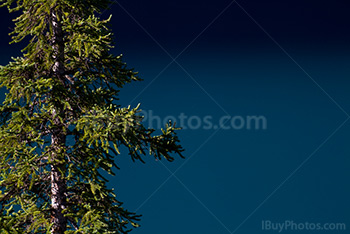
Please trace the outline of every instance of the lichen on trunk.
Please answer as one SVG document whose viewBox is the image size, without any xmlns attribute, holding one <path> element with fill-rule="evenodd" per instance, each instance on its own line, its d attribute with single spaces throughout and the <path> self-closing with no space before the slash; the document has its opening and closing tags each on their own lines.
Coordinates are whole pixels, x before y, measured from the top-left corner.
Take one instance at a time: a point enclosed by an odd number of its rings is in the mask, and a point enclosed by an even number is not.
<svg viewBox="0 0 350 234">
<path fill-rule="evenodd" d="M 52 113 L 53 123 L 55 128 L 51 136 L 51 146 L 53 150 L 51 157 L 51 192 L 52 224 L 51 234 L 62 234 L 65 232 L 67 224 L 67 220 L 64 216 L 63 212 L 66 207 L 66 194 L 65 167 L 62 161 L 64 158 L 60 152 L 62 147 L 65 145 L 65 137 L 63 130 L 63 126 L 58 117 L 59 114 L 55 108 Z M 52 20 L 53 38 L 52 40 L 55 63 L 52 70 L 54 76 L 58 78 L 64 84 L 64 45 L 62 27 L 60 22 L 61 14 L 59 11 L 52 11 Z"/>
</svg>

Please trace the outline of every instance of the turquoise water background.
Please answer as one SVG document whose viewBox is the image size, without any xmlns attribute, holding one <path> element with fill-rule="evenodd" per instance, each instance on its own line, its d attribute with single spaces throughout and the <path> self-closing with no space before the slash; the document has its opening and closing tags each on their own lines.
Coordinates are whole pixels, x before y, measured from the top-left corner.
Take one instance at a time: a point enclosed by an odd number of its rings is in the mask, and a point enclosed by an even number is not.
<svg viewBox="0 0 350 234">
<path fill-rule="evenodd" d="M 350 60 L 348 3 L 338 0 L 331 3 L 324 1 L 253 1 L 241 3 L 241 7 L 248 12 L 252 19 L 239 7 L 229 1 L 191 1 L 147 1 L 121 1 L 108 12 L 114 13 L 112 23 L 116 38 L 116 47 L 112 52 L 116 54 L 123 53 L 126 63 L 137 70 L 144 81 L 127 85 L 120 93 L 120 105 L 134 107 L 139 103 L 148 117 L 150 112 L 164 121 L 172 117 L 178 119 L 181 114 L 203 120 L 207 116 L 211 116 L 213 125 L 217 125 L 223 116 L 263 116 L 267 122 L 266 129 L 219 129 L 204 129 L 202 124 L 196 129 L 184 129 L 178 133 L 185 150 L 185 159 L 176 158 L 174 162 L 156 161 L 147 156 L 145 165 L 139 162 L 133 163 L 125 152 L 115 160 L 121 169 L 110 182 L 125 207 L 143 215 L 140 227 L 131 233 L 174 234 L 240 234 L 279 233 L 275 230 L 263 230 L 262 221 L 281 223 L 289 220 L 298 223 L 343 223 L 350 229 L 350 184 L 350 123 L 349 119 L 350 109 Z M 1 47 L 0 64 L 6 64 L 11 56 L 17 56 L 22 45 L 8 46 L 9 39 L 6 35 L 11 25 L 10 16 L 1 8 Z M 320 231 L 298 230 L 302 233 L 320 233 Z M 346 231 L 322 231 L 326 233 L 346 233 Z M 282 233 L 296 233 L 289 229 Z"/>
</svg>

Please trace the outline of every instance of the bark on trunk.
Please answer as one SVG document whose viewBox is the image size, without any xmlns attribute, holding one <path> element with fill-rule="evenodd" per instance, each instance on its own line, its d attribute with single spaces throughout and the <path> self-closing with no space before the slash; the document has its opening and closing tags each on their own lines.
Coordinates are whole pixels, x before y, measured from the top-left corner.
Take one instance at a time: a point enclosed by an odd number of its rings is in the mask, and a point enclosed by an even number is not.
<svg viewBox="0 0 350 234">
<path fill-rule="evenodd" d="M 54 161 L 51 167 L 51 197 L 52 219 L 52 225 L 51 234 L 62 234 L 66 231 L 67 225 L 67 220 L 64 216 L 62 212 L 66 207 L 66 182 L 64 178 L 65 170 L 65 165 Z M 52 12 L 53 42 L 53 46 L 55 63 L 53 67 L 53 73 L 54 77 L 58 78 L 62 83 L 64 79 L 64 43 L 63 39 L 62 26 L 60 22 L 61 18 L 59 10 L 57 10 Z M 51 143 L 53 148 L 52 159 L 60 160 L 64 160 L 64 156 L 59 152 L 65 144 L 66 137 L 63 131 L 63 127 L 56 115 L 61 113 L 55 113 L 61 110 L 55 109 L 52 113 L 54 125 L 57 127 L 53 132 L 51 138 Z"/>
<path fill-rule="evenodd" d="M 65 168 L 59 165 L 51 165 L 51 199 L 52 217 L 52 221 L 53 225 L 51 230 L 51 234 L 62 234 L 66 231 L 67 221 L 62 212 L 66 207 L 66 184 L 64 178 L 63 179 L 64 176 L 60 170 Z"/>
</svg>

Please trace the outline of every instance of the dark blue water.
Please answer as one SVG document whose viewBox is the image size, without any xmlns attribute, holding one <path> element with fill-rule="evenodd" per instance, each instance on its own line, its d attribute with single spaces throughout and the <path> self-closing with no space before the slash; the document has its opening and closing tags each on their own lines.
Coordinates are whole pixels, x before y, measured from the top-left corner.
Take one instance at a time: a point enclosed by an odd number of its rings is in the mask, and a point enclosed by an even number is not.
<svg viewBox="0 0 350 234">
<path fill-rule="evenodd" d="M 287 220 L 318 223 L 349 222 L 347 214 L 350 207 L 348 179 L 349 175 L 349 123 L 345 122 L 349 108 L 349 58 L 344 51 L 334 49 L 326 51 L 291 48 L 290 54 L 299 66 L 281 51 L 273 47 L 254 51 L 227 47 L 220 50 L 189 51 L 178 60 L 185 71 L 174 63 L 154 81 L 154 79 L 167 63 L 161 56 L 128 56 L 145 80 L 142 84 L 128 86 L 122 91 L 121 100 L 127 104 L 129 100 L 134 100 L 132 104 L 141 103 L 144 110 L 152 110 L 153 114 L 165 118 L 169 115 L 179 120 L 180 113 L 201 118 L 212 116 L 214 122 L 224 116 L 264 116 L 267 121 L 267 129 L 250 129 L 244 128 L 221 130 L 199 128 L 182 130 L 179 134 L 186 149 L 186 160 L 179 159 L 172 163 L 164 163 L 148 161 L 146 165 L 134 164 L 121 157 L 119 163 L 121 168 L 115 181 L 119 195 L 132 210 L 138 209 L 144 215 L 141 228 L 134 233 L 227 233 L 234 230 L 238 233 L 264 233 L 261 221 L 283 222 Z M 177 173 L 167 181 L 171 174 L 166 168 Z M 134 99 L 142 91 L 141 95 Z"/>
</svg>

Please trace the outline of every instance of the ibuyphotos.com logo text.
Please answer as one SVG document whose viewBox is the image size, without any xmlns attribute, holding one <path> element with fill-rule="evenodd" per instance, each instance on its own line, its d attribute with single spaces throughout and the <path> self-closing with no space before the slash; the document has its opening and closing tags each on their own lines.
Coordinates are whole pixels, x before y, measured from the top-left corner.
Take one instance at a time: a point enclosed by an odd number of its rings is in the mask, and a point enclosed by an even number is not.
<svg viewBox="0 0 350 234">
<path fill-rule="evenodd" d="M 205 130 L 218 130 L 216 129 L 225 130 L 267 130 L 267 118 L 262 115 L 248 115 L 244 116 L 240 115 L 231 116 L 227 115 L 216 118 L 210 115 L 203 116 L 193 115 L 186 115 L 185 113 L 181 113 L 176 116 L 172 115 L 167 116 L 163 117 L 157 115 L 151 110 L 146 111 L 142 110 L 139 115 L 143 116 L 143 122 L 147 127 L 155 129 L 159 129 L 164 127 L 168 122 L 176 123 L 176 126 L 183 129 L 196 130 L 200 129 Z"/>
<path fill-rule="evenodd" d="M 323 223 L 317 222 L 319 223 L 313 222 L 296 222 L 292 220 L 286 220 L 283 222 L 273 222 L 269 220 L 263 220 L 262 223 L 262 230 L 267 231 L 274 231 L 280 233 L 284 232 L 285 231 L 345 231 L 346 229 L 346 224 L 344 223 Z"/>
</svg>

